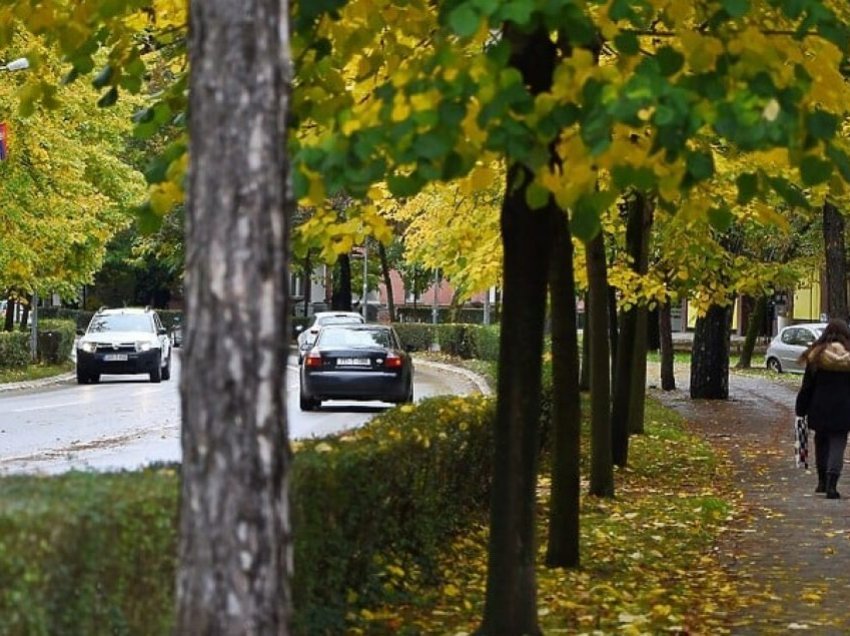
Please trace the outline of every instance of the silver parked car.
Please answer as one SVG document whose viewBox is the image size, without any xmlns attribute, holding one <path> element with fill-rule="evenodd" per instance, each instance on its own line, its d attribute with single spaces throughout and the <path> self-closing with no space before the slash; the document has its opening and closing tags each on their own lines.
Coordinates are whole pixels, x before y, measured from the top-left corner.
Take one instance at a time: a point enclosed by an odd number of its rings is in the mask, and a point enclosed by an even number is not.
<svg viewBox="0 0 850 636">
<path fill-rule="evenodd" d="M 788 326 L 783 328 L 771 342 L 765 354 L 767 368 L 780 373 L 785 372 L 793 372 L 802 373 L 806 367 L 798 362 L 800 356 L 822 333 L 827 323 L 809 323 Z"/>
</svg>

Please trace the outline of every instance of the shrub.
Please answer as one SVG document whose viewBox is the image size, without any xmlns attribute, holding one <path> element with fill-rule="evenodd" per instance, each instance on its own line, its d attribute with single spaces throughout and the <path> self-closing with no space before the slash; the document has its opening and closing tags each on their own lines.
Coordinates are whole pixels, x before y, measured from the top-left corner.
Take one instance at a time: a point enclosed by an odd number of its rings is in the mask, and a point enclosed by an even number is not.
<svg viewBox="0 0 850 636">
<path fill-rule="evenodd" d="M 38 309 L 39 320 L 51 319 L 72 320 L 75 324 L 75 329 L 86 329 L 95 312 L 82 310 L 59 307 L 44 307 Z"/>
<path fill-rule="evenodd" d="M 333 437 L 295 444 L 291 494 L 295 544 L 295 632 L 304 635 L 344 633 L 347 613 L 405 591 L 397 572 L 424 580 L 436 578 L 438 553 L 447 538 L 486 510 L 489 489 L 492 401 L 479 396 L 436 398 L 386 411 L 363 428 L 338 439 Z M 73 473 L 51 478 L 9 477 L 2 479 L 0 501 L 0 636 L 39 634 L 168 634 L 174 626 L 173 600 L 177 545 L 178 478 L 171 466 L 132 473 L 109 474 Z"/>
<path fill-rule="evenodd" d="M 30 337 L 28 333 L 16 331 L 17 332 L 0 332 L 0 368 L 14 368 L 25 367 L 31 362 L 30 345 Z"/>
<path fill-rule="evenodd" d="M 75 322 L 71 320 L 49 319 L 38 320 L 37 350 L 39 361 L 51 364 L 57 364 L 69 360 L 74 343 L 76 334 L 76 327 Z"/>
<path fill-rule="evenodd" d="M 435 325 L 424 323 L 394 323 L 393 326 L 400 338 L 403 346 L 410 347 L 415 351 L 427 351 L 435 341 L 437 331 Z"/>
</svg>

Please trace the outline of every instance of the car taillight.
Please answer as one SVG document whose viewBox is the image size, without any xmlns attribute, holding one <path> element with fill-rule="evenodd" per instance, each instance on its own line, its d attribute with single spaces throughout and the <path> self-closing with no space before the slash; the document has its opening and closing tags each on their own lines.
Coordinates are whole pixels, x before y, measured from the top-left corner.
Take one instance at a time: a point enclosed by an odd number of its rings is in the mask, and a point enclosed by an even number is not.
<svg viewBox="0 0 850 636">
<path fill-rule="evenodd" d="M 403 366 L 403 361 L 401 357 L 394 353 L 389 353 L 386 358 L 385 367 L 390 368 L 399 368 Z"/>
<path fill-rule="evenodd" d="M 322 364 L 322 360 L 321 355 L 316 351 L 314 350 L 309 353 L 305 359 L 305 365 L 308 367 L 320 367 Z"/>
</svg>

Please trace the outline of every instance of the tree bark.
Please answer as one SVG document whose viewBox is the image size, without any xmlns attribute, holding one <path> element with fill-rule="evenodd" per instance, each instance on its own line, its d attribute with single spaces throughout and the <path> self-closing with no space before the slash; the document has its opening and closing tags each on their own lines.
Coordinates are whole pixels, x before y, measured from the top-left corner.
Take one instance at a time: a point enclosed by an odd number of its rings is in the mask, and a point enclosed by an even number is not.
<svg viewBox="0 0 850 636">
<path fill-rule="evenodd" d="M 665 303 L 659 306 L 659 328 L 661 368 L 661 386 L 663 391 L 673 391 L 676 387 L 674 369 L 674 354 L 672 334 L 672 322 L 670 301 L 668 299 Z"/>
<path fill-rule="evenodd" d="M 288 233 L 293 210 L 286 147 L 290 73 L 287 2 L 278 0 L 209 0 L 190 4 L 190 161 L 186 223 L 186 332 L 181 389 L 183 421 L 180 535 L 175 634 L 290 634 L 292 551 L 289 496 L 291 456 L 287 437 L 285 376 L 288 347 Z M 222 162 L 222 148 L 227 148 L 227 160 Z"/>
<path fill-rule="evenodd" d="M 501 216 L 501 228 L 504 256 L 504 277 L 497 402 L 495 422 L 492 490 L 486 597 L 480 635 L 540 635 L 537 613 L 535 564 L 536 557 L 535 534 L 536 492 L 542 358 L 548 267 L 539 265 L 548 263 L 552 229 L 544 216 L 529 209 L 525 195 L 533 176 L 527 168 L 515 163 L 509 167 Z M 525 34 L 506 23 L 503 33 L 512 50 L 511 65 L 519 70 L 533 95 L 550 89 L 555 66 L 556 52 L 548 32 L 542 28 Z"/>
<path fill-rule="evenodd" d="M 5 314 L 4 331 L 9 332 L 13 331 L 14 327 L 14 321 L 16 305 L 16 299 L 12 297 L 8 297 L 7 300 L 6 310 Z"/>
<path fill-rule="evenodd" d="M 628 428 L 629 434 L 643 434 L 645 429 L 644 423 L 646 388 L 646 369 L 649 331 L 648 326 L 648 306 L 643 302 L 637 309 L 635 335 L 633 344 Z M 635 247 L 634 262 L 635 271 L 643 277 L 647 274 L 649 266 L 649 250 L 654 211 L 654 199 L 639 192 L 637 196 L 639 211 L 639 239 Z"/>
<path fill-rule="evenodd" d="M 553 400 L 551 421 L 552 437 L 552 484 L 546 564 L 550 567 L 578 567 L 580 563 L 579 549 L 581 424 L 576 313 L 576 298 L 573 265 L 573 248 L 567 215 L 556 209 L 553 215 L 553 242 L 549 276 L 552 329 L 552 344 Z"/>
<path fill-rule="evenodd" d="M 847 284 L 845 240 L 845 221 L 843 215 L 833 204 L 826 202 L 823 207 L 823 230 L 826 266 L 826 289 L 827 311 L 829 318 L 840 318 L 844 320 L 848 320 L 847 294 L 846 290 Z"/>
<path fill-rule="evenodd" d="M 690 396 L 694 399 L 728 399 L 728 386 L 731 310 L 729 306 L 712 305 L 706 315 L 697 319 L 695 332 L 691 365 Z"/>
<path fill-rule="evenodd" d="M 21 314 L 21 321 L 19 327 L 20 331 L 24 331 L 28 328 L 29 320 L 30 310 L 32 302 L 32 296 L 27 294 L 27 303 L 23 305 L 23 308 Z"/>
<path fill-rule="evenodd" d="M 350 260 L 348 254 L 343 254 L 338 257 L 337 266 L 338 274 L 335 278 L 331 306 L 332 310 L 345 311 L 352 311 L 352 280 Z"/>
<path fill-rule="evenodd" d="M 751 362 L 757 338 L 760 332 L 766 314 L 768 298 L 765 294 L 761 294 L 756 300 L 755 306 L 753 311 L 750 315 L 745 338 L 740 357 L 735 368 L 743 369 L 747 369 L 751 368 Z"/>
<path fill-rule="evenodd" d="M 610 414 L 610 371 L 608 317 L 608 294 L 607 269 L 603 235 L 601 231 L 595 238 L 586 244 L 587 275 L 589 291 L 590 315 L 593 321 L 589 343 L 590 369 L 591 417 L 591 461 L 590 494 L 602 497 L 614 497 L 612 433 Z"/>
<path fill-rule="evenodd" d="M 613 361 L 617 359 L 618 349 L 619 328 L 620 328 L 617 303 L 617 292 L 616 288 L 609 284 L 608 287 L 608 306 L 610 359 Z M 616 386 L 616 365 L 612 365 L 612 370 L 611 385 Z"/>
<path fill-rule="evenodd" d="M 390 271 L 386 250 L 382 242 L 378 241 L 378 249 L 384 283 L 387 291 L 387 300 L 389 319 L 391 323 L 396 321 L 395 305 L 394 300 L 394 296 Z"/>
</svg>

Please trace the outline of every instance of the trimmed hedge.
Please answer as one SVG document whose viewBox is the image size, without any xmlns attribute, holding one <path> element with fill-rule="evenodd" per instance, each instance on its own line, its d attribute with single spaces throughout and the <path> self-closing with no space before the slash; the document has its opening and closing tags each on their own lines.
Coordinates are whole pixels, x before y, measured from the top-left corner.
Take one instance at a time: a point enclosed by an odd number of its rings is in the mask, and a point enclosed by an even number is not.
<svg viewBox="0 0 850 636">
<path fill-rule="evenodd" d="M 416 351 L 427 351 L 433 343 L 438 343 L 442 352 L 465 359 L 475 358 L 490 361 L 498 361 L 499 343 L 499 325 L 486 326 L 471 324 L 459 324 L 396 323 L 392 324 L 404 344 L 411 347 Z"/>
<path fill-rule="evenodd" d="M 95 312 L 91 311 L 56 307 L 39 308 L 39 317 L 46 319 L 58 319 L 73 320 L 76 325 L 76 329 L 86 329 Z M 176 319 L 182 320 L 183 310 L 154 309 L 159 315 L 164 327 L 168 329 L 172 328 Z"/>
<path fill-rule="evenodd" d="M 76 335 L 76 324 L 73 320 L 50 319 L 44 319 L 38 321 L 37 350 L 39 361 L 51 364 L 57 364 L 65 361 L 70 358 Z"/>
<path fill-rule="evenodd" d="M 31 362 L 30 345 L 30 335 L 26 332 L 15 331 L 13 332 L 0 332 L 0 368 L 18 368 L 25 367 Z"/>
<path fill-rule="evenodd" d="M 468 526 L 472 517 L 486 512 L 490 474 L 492 401 L 480 396 L 434 398 L 384 412 L 363 428 L 344 436 L 296 443 L 292 479 L 292 509 L 295 538 L 295 633 L 308 635 L 344 633 L 347 613 L 405 592 L 392 584 L 395 568 L 404 569 L 407 578 L 435 579 L 440 548 L 452 534 Z M 173 628 L 173 601 L 177 536 L 178 476 L 171 466 L 139 472 L 105 475 L 74 473 L 52 478 L 3 477 L 0 494 L 0 636 L 39 634 L 167 634 Z"/>
</svg>

